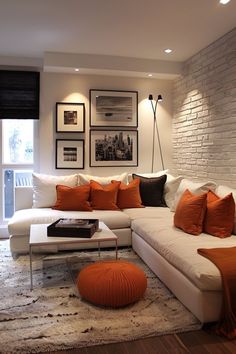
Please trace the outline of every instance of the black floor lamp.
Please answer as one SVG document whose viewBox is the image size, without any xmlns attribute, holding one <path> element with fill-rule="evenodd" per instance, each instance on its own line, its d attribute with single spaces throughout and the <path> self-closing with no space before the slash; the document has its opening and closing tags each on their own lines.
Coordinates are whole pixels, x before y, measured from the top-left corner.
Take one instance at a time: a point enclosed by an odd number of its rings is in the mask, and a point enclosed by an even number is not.
<svg viewBox="0 0 236 354">
<path fill-rule="evenodd" d="M 153 137 L 152 156 L 152 167 L 151 172 L 153 172 L 154 165 L 154 161 L 155 143 L 155 132 L 157 133 L 157 137 L 160 153 L 161 160 L 162 166 L 163 171 L 164 169 L 164 165 L 162 151 L 160 140 L 159 132 L 157 122 L 156 115 L 157 103 L 162 101 L 162 96 L 160 95 L 158 95 L 157 99 L 154 106 L 153 100 L 153 96 L 151 93 L 149 96 L 149 100 L 150 100 L 154 116 L 153 129 Z"/>
</svg>

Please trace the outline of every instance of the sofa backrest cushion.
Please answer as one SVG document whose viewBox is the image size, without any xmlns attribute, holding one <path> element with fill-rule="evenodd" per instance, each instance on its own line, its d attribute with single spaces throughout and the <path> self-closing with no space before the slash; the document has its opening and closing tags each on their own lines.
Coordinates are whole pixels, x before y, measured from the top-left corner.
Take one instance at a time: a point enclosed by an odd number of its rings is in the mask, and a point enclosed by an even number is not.
<svg viewBox="0 0 236 354">
<path fill-rule="evenodd" d="M 72 187 L 76 186 L 78 179 L 77 174 L 64 176 L 56 176 L 34 173 L 32 174 L 33 192 L 33 208 L 50 207 L 54 206 L 56 202 L 57 198 L 56 191 L 56 185 L 61 184 L 59 185 L 64 185 Z"/>
<path fill-rule="evenodd" d="M 121 182 L 120 186 L 119 187 L 117 201 L 117 205 L 120 209 L 131 208 L 141 208 L 143 207 L 139 189 L 140 181 L 139 179 L 134 179 L 136 180 L 133 180 L 127 185 Z M 114 182 L 113 180 L 112 183 Z"/>
<path fill-rule="evenodd" d="M 72 187 L 61 185 L 57 185 L 56 187 L 57 195 L 57 199 L 56 203 L 52 208 L 52 209 L 68 211 L 92 211 L 92 209 L 89 202 L 90 192 L 90 185 L 88 185 Z"/>
<path fill-rule="evenodd" d="M 232 233 L 234 225 L 235 209 L 235 204 L 234 199 L 231 193 L 222 198 L 221 198 L 211 191 L 208 191 L 207 196 L 207 208 L 205 217 L 204 222 L 204 232 L 205 232 L 214 236 L 221 238 L 229 237 Z"/>
<path fill-rule="evenodd" d="M 174 225 L 189 234 L 198 235 L 202 232 L 203 228 L 203 222 L 206 210 L 207 200 L 207 192 L 199 195 L 193 195 L 187 188 L 183 194 L 180 199 L 176 208 L 174 216 Z"/>
<path fill-rule="evenodd" d="M 104 177 L 95 176 L 83 174 L 78 174 L 78 182 L 81 186 L 82 185 L 90 183 L 91 180 L 95 181 L 102 185 L 106 185 L 110 183 L 111 183 L 112 180 L 120 181 L 126 184 L 128 183 L 128 172 L 127 174 L 126 172 L 119 175 L 110 176 Z"/>
<path fill-rule="evenodd" d="M 102 185 L 99 183 L 95 181 L 91 180 L 90 183 L 91 190 L 90 193 L 90 199 L 91 205 L 93 209 L 104 210 L 119 210 L 117 203 L 118 190 L 121 182 L 119 181 L 112 181 L 114 182 L 106 185 Z"/>
<path fill-rule="evenodd" d="M 167 180 L 164 186 L 164 199 L 167 206 L 172 210 L 175 199 L 176 192 L 183 178 L 183 176 L 181 176 L 175 177 L 169 174 L 167 174 Z"/>
<path fill-rule="evenodd" d="M 185 179 L 182 179 L 176 192 L 174 201 L 171 208 L 171 211 L 175 211 L 178 203 L 181 197 L 186 190 L 187 189 L 193 194 L 197 195 L 206 192 L 211 189 L 212 190 L 214 191 L 216 187 L 216 184 L 213 182 L 198 182 L 189 180 L 184 178 Z"/>
<path fill-rule="evenodd" d="M 15 211 L 23 209 L 28 209 L 32 208 L 33 196 L 33 190 L 32 186 L 16 186 L 14 190 L 15 192 Z"/>
</svg>

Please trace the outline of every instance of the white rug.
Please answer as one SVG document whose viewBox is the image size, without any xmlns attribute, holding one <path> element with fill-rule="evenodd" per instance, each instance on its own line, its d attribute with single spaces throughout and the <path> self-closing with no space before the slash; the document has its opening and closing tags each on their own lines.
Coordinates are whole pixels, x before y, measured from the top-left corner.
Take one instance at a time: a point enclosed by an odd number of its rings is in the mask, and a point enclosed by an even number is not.
<svg viewBox="0 0 236 354">
<path fill-rule="evenodd" d="M 131 249 L 119 251 L 119 257 L 134 263 L 144 270 L 148 279 L 148 286 L 144 298 L 134 304 L 122 309 L 112 309 L 96 307 L 80 299 L 73 282 L 80 269 L 86 265 L 98 260 L 97 252 L 87 252 L 67 253 L 71 257 L 66 260 L 64 252 L 58 260 L 61 254 L 44 258 L 40 255 L 34 256 L 33 268 L 34 290 L 30 291 L 29 256 L 21 256 L 17 260 L 13 260 L 8 250 L 8 242 L 1 241 L 0 246 L 0 278 L 1 282 L 0 289 L 0 353 L 4 354 L 19 353 L 36 353 L 46 351 L 52 351 L 124 341 L 151 336 L 195 330 L 201 327 L 199 322 L 167 289 L 144 264 Z M 114 258 L 114 251 L 101 251 L 102 259 Z"/>
</svg>

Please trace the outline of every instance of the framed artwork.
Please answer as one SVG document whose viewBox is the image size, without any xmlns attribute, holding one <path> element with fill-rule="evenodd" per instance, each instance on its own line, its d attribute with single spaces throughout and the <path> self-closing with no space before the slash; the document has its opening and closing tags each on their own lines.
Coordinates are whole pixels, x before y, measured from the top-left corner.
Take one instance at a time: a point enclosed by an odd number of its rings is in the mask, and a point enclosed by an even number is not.
<svg viewBox="0 0 236 354">
<path fill-rule="evenodd" d="M 138 127 L 138 91 L 126 91 L 104 90 L 100 90 L 90 89 L 90 127 L 109 127 L 107 126 L 115 127 Z"/>
<path fill-rule="evenodd" d="M 121 166 L 138 166 L 138 130 L 90 130 L 90 167 L 103 167 L 110 166 L 108 167 Z"/>
<path fill-rule="evenodd" d="M 83 169 L 84 167 L 84 140 L 82 139 L 78 140 L 66 139 L 56 139 L 56 169 Z"/>
<path fill-rule="evenodd" d="M 77 133 L 79 132 L 83 133 L 85 130 L 85 107 L 84 103 L 73 103 L 57 102 L 56 105 L 56 132 L 68 132 L 73 133 L 73 132 Z"/>
</svg>

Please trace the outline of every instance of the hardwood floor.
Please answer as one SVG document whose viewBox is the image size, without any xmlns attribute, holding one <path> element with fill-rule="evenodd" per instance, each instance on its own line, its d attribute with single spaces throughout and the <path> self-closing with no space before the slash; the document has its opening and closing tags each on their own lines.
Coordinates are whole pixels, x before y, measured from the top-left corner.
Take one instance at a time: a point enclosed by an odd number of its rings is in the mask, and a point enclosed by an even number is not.
<svg viewBox="0 0 236 354">
<path fill-rule="evenodd" d="M 132 342 L 126 342 L 103 345 L 65 351 L 61 351 L 53 352 L 53 354 L 173 354 L 236 354 L 236 340 L 231 341 L 219 336 L 213 334 L 207 329 L 204 330 L 189 332 L 178 334 L 168 335 L 137 340 Z M 48 352 L 44 354 L 50 354 Z"/>
</svg>

